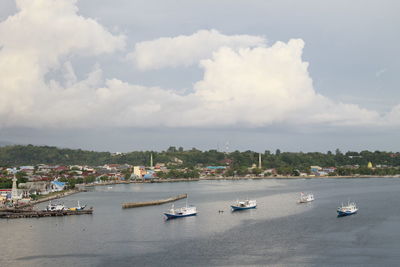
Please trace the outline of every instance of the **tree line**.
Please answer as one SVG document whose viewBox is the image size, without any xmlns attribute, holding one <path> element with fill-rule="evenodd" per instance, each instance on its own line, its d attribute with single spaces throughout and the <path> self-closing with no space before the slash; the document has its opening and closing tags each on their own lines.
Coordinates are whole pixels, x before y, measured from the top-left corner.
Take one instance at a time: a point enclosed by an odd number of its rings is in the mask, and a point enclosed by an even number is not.
<svg viewBox="0 0 400 267">
<path fill-rule="evenodd" d="M 258 165 L 259 153 L 254 151 L 236 151 L 228 153 L 215 150 L 202 151 L 195 148 L 185 150 L 181 147 L 177 148 L 172 146 L 164 151 L 135 151 L 116 155 L 109 152 L 103 152 L 89 151 L 78 149 L 70 149 L 53 147 L 51 146 L 16 145 L 12 146 L 0 147 L 0 167 L 7 167 L 29 165 L 45 164 L 54 165 L 81 165 L 100 166 L 106 164 L 125 164 L 150 166 L 150 157 L 152 154 L 154 163 L 170 163 L 169 169 L 191 168 L 192 169 L 198 166 L 208 166 L 229 165 L 231 169 L 243 174 L 246 168 L 250 167 L 254 164 Z M 323 167 L 336 167 L 342 169 L 352 169 L 347 167 L 357 165 L 361 167 L 366 167 L 369 161 L 375 166 L 380 165 L 386 168 L 397 168 L 400 164 L 400 152 L 368 151 L 354 152 L 356 151 L 341 152 L 338 148 L 335 152 L 328 151 L 327 153 L 315 152 L 282 152 L 279 149 L 273 152 L 267 150 L 261 153 L 262 163 L 262 169 L 276 168 L 282 172 L 289 172 L 296 170 L 303 172 L 308 172 L 311 165 L 317 165 Z"/>
</svg>

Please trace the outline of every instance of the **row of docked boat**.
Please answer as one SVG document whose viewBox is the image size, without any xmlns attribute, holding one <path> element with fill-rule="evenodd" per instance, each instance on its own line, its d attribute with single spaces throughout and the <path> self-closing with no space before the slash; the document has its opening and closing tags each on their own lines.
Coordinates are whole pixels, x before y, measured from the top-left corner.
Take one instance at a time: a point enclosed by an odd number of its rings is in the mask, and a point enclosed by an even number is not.
<svg viewBox="0 0 400 267">
<path fill-rule="evenodd" d="M 343 202 L 337 209 L 337 214 L 339 217 L 351 215 L 357 213 L 358 209 L 358 208 L 355 202 L 351 202 L 349 200 L 347 204 L 343 204 Z M 306 193 L 308 194 L 302 193 L 301 192 L 299 203 L 306 203 L 310 202 L 314 200 L 314 195 L 311 193 Z"/>
<path fill-rule="evenodd" d="M 197 208 L 194 206 L 188 206 L 186 202 L 186 206 L 181 208 L 175 209 L 174 204 L 169 211 L 163 213 L 169 219 L 193 216 L 197 215 Z M 357 213 L 358 209 L 357 205 L 353 202 L 348 202 L 347 204 L 343 204 L 337 208 L 337 213 L 339 217 L 351 215 Z M 240 201 L 238 200 L 234 203 L 231 206 L 232 211 L 245 210 L 249 209 L 253 209 L 257 207 L 257 201 L 253 200 L 245 199 L 247 200 Z M 314 195 L 311 193 L 305 193 L 301 192 L 298 203 L 306 203 L 314 201 Z"/>
<path fill-rule="evenodd" d="M 185 205 L 187 206 L 176 209 L 175 209 L 173 204 L 170 210 L 166 212 L 164 212 L 164 214 L 167 218 L 168 219 L 173 219 L 177 218 L 193 216 L 197 215 L 197 209 L 195 206 L 191 206 Z M 246 199 L 247 200 L 240 201 L 238 200 L 234 203 L 231 206 L 232 211 L 251 209 L 252 209 L 256 208 L 257 204 L 256 200 L 252 200 Z"/>
<path fill-rule="evenodd" d="M 73 211 L 81 211 L 85 209 L 86 205 L 81 206 L 79 200 L 76 207 L 67 208 L 61 203 L 53 203 L 50 201 L 46 208 L 46 211 L 66 211 L 64 210 Z"/>
</svg>

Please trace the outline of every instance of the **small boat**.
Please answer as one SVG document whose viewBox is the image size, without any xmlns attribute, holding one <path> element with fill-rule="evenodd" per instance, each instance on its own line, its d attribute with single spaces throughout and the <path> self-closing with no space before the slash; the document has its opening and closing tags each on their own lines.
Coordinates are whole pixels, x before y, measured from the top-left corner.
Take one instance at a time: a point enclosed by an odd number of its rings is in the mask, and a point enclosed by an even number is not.
<svg viewBox="0 0 400 267">
<path fill-rule="evenodd" d="M 312 193 L 308 193 L 306 194 L 302 192 L 301 192 L 300 196 L 299 203 L 305 203 L 310 202 L 314 200 L 314 195 Z"/>
<path fill-rule="evenodd" d="M 357 213 L 358 209 L 355 202 L 348 202 L 347 205 L 342 204 L 341 206 L 337 208 L 337 211 L 338 217 L 346 216 L 351 215 Z"/>
<path fill-rule="evenodd" d="M 237 200 L 235 204 L 231 205 L 232 211 L 243 210 L 256 208 L 257 204 L 256 200 L 247 200 L 241 201 Z"/>
<path fill-rule="evenodd" d="M 61 211 L 65 209 L 65 206 L 63 204 L 59 203 L 55 203 L 55 204 L 50 201 L 47 207 L 46 208 L 47 211 Z"/>
<path fill-rule="evenodd" d="M 184 207 L 176 209 L 175 210 L 174 205 L 172 205 L 171 209 L 167 212 L 164 213 L 164 214 L 167 218 L 168 219 L 180 218 L 183 217 L 194 216 L 197 214 L 197 210 L 196 207 L 187 205 Z"/>
<path fill-rule="evenodd" d="M 112 189 L 113 187 L 112 186 L 108 186 L 107 189 Z"/>
<path fill-rule="evenodd" d="M 78 205 L 76 207 L 72 207 L 67 210 L 74 211 L 80 211 L 85 209 L 86 205 L 82 206 L 81 206 L 79 201 L 78 200 Z"/>
</svg>

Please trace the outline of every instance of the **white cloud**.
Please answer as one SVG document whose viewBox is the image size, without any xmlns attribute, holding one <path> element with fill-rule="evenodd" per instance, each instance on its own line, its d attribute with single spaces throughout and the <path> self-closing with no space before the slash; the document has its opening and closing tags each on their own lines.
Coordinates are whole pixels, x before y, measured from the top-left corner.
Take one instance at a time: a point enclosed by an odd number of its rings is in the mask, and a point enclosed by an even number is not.
<svg viewBox="0 0 400 267">
<path fill-rule="evenodd" d="M 19 12 L 0 23 L 0 88 L 1 92 L 0 105 L 1 125 L 24 124 L 34 124 L 47 116 L 58 116 L 53 113 L 47 114 L 37 111 L 54 103 L 50 101 L 58 102 L 59 98 L 49 99 L 49 95 L 53 93 L 45 82 L 44 76 L 52 69 L 58 68 L 63 57 L 73 54 L 95 56 L 100 54 L 113 52 L 126 46 L 124 36 L 114 36 L 94 20 L 81 17 L 77 14 L 76 1 L 64 0 L 18 0 L 16 2 Z M 70 68 L 69 78 L 74 82 L 72 69 Z M 51 102 L 42 102 L 46 99 Z M 33 115 L 38 113 L 37 118 Z"/>
<path fill-rule="evenodd" d="M 94 127 L 98 126 L 149 127 L 161 126 L 176 127 L 261 127 L 274 124 L 351 126 L 358 125 L 390 124 L 400 120 L 400 107 L 396 108 L 385 116 L 352 104 L 337 103 L 319 94 L 314 90 L 307 63 L 302 58 L 304 43 L 301 39 L 294 39 L 286 43 L 280 41 L 268 47 L 262 37 L 245 35 L 227 36 L 214 31 L 200 31 L 190 36 L 180 36 L 173 38 L 165 38 L 137 44 L 133 56 L 141 70 L 198 63 L 204 71 L 203 79 L 195 83 L 192 92 L 188 94 L 180 94 L 173 90 L 129 84 L 118 79 L 104 79 L 101 66 L 95 66 L 85 79 L 79 81 L 69 58 L 73 56 L 97 56 L 123 49 L 125 44 L 125 36 L 112 34 L 95 21 L 78 15 L 75 1 L 59 0 L 21 0 L 16 2 L 20 12 L 0 23 L 0 92 L 0 126 L 61 127 Z M 62 79 L 45 80 L 50 71 L 60 71 Z"/>
<path fill-rule="evenodd" d="M 158 69 L 166 67 L 189 66 L 198 63 L 200 60 L 209 58 L 213 52 L 224 46 L 236 49 L 249 47 L 264 46 L 266 41 L 263 37 L 247 35 L 224 35 L 215 30 L 201 30 L 191 35 L 183 35 L 171 38 L 165 37 L 150 41 L 141 42 L 136 44 L 133 52 L 128 55 L 128 59 L 133 61 L 139 69 L 143 70 Z"/>
</svg>

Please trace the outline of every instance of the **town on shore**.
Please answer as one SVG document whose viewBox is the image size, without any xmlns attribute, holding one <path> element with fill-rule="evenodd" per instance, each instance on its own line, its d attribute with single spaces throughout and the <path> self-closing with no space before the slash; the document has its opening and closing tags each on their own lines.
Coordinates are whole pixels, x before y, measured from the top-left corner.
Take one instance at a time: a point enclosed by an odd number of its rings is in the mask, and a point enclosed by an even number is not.
<svg viewBox="0 0 400 267">
<path fill-rule="evenodd" d="M 62 149 L 51 147 L 19 146 L 0 148 L 0 200 L 1 206 L 25 205 L 42 201 L 81 190 L 85 190 L 85 186 L 119 183 L 194 181 L 202 179 L 252 179 L 275 178 L 299 178 L 348 177 L 395 176 L 400 175 L 400 153 L 370 151 L 341 153 L 338 149 L 335 153 L 300 153 L 282 152 L 278 150 L 274 153 L 267 151 L 260 153 L 250 151 L 242 152 L 237 151 L 229 153 L 212 150 L 203 152 L 198 150 L 185 151 L 181 148 L 170 147 L 167 151 L 159 152 L 134 152 L 133 156 L 122 153 L 110 153 L 109 163 L 100 165 L 78 164 L 63 164 L 62 160 L 57 164 L 43 163 L 28 165 L 12 165 L 7 160 L 11 159 L 16 163 L 19 159 L 18 153 L 24 153 L 23 162 L 33 162 L 41 160 L 51 162 L 50 158 L 42 155 L 38 151 L 49 153 L 57 150 L 62 155 Z M 71 156 L 75 152 L 75 161 L 80 160 L 79 153 L 89 154 L 92 158 L 100 155 L 104 158 L 104 152 L 87 152 L 80 150 L 66 150 Z M 66 158 L 65 162 L 70 161 L 68 154 L 62 156 Z M 125 157 L 126 162 L 120 162 Z"/>
</svg>

